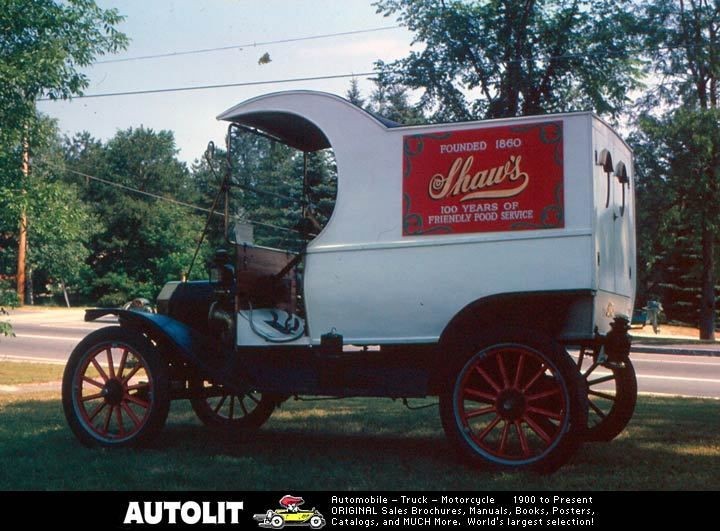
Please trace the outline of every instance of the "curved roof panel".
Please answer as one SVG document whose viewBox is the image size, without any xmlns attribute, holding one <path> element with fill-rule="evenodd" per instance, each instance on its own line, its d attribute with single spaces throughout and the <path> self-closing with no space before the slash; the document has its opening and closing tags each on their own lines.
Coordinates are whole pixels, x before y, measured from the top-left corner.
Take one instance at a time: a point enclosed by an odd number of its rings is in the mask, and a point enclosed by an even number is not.
<svg viewBox="0 0 720 531">
<path fill-rule="evenodd" d="M 339 96 L 315 91 L 285 91 L 266 95 L 250 99 L 235 106 L 220 114 L 217 118 L 255 128 L 270 135 L 295 148 L 304 151 L 315 151 L 331 147 L 331 143 L 325 133 L 316 123 L 317 105 L 318 98 L 329 106 L 333 105 L 337 106 L 338 120 L 343 120 L 341 113 L 346 110 L 355 114 L 355 118 L 362 117 L 377 123 L 386 128 L 398 127 L 397 123 L 367 112 Z"/>
</svg>

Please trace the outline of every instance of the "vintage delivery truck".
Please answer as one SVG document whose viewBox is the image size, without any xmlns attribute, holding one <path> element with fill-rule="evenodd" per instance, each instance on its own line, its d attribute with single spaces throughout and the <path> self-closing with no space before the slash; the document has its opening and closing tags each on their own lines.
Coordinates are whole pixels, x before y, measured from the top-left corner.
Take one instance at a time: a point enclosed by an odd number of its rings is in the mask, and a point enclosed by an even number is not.
<svg viewBox="0 0 720 531">
<path fill-rule="evenodd" d="M 437 396 L 443 427 L 452 445 L 467 459 L 509 469 L 553 470 L 569 458 L 583 440 L 612 440 L 629 422 L 636 400 L 636 379 L 629 355 L 628 317 L 632 314 L 636 273 L 632 152 L 611 128 L 591 112 L 424 126 L 401 126 L 368 113 L 336 95 L 297 90 L 253 98 L 219 115 L 229 123 L 228 144 L 243 134 L 261 135 L 306 154 L 332 148 L 337 166 L 337 196 L 331 218 L 320 228 L 312 214 L 312 179 L 298 174 L 303 181 L 302 219 L 297 222 L 304 241 L 299 253 L 256 245 L 247 231 L 233 230 L 227 192 L 238 182 L 229 163 L 213 210 L 224 201 L 227 243 L 210 263 L 208 281 L 168 282 L 157 299 L 157 313 L 112 309 L 88 310 L 88 320 L 110 313 L 119 315 L 119 325 L 101 329 L 84 339 L 71 354 L 64 376 L 63 400 L 66 417 L 75 435 L 85 444 L 115 447 L 147 442 L 165 423 L 171 399 L 189 399 L 202 422 L 220 429 L 257 429 L 286 398 L 303 396 L 411 398 Z"/>
</svg>

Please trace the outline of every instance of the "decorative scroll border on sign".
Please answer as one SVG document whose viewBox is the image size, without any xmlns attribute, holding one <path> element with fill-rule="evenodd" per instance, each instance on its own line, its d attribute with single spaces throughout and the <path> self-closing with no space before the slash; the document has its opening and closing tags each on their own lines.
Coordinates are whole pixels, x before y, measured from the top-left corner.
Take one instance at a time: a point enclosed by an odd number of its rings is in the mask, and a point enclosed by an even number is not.
<svg viewBox="0 0 720 531">
<path fill-rule="evenodd" d="M 534 124 L 471 129 L 420 135 L 408 135 L 403 138 L 403 235 L 425 235 L 560 228 L 564 226 L 563 151 L 563 125 L 560 120 Z"/>
</svg>

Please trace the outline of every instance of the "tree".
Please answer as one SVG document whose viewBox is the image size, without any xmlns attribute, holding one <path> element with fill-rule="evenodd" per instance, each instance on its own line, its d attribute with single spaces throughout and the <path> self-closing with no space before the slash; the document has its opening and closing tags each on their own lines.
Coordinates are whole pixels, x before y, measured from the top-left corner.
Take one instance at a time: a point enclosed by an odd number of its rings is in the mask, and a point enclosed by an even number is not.
<svg viewBox="0 0 720 531">
<path fill-rule="evenodd" d="M 701 294 L 699 317 L 701 339 L 715 339 L 717 263 L 716 259 L 717 235 L 720 225 L 720 111 L 718 107 L 718 84 L 720 76 L 720 4 L 706 0 L 657 0 L 644 9 L 645 46 L 656 73 L 662 77 L 662 83 L 646 97 L 645 103 L 648 108 L 643 125 L 654 141 L 666 149 L 667 167 L 659 176 L 667 181 L 675 196 L 674 206 L 681 212 L 684 219 L 699 229 L 698 241 L 701 248 Z M 661 116 L 657 116 L 657 108 L 662 110 Z"/>
<path fill-rule="evenodd" d="M 18 271 L 17 280 L 19 296 L 24 293 L 24 278 L 28 214 L 22 206 L 27 200 L 28 190 L 25 182 L 29 168 L 28 161 L 30 152 L 42 146 L 30 143 L 29 132 L 35 127 L 38 120 L 35 109 L 35 99 L 43 95 L 52 99 L 67 98 L 81 93 L 88 83 L 87 77 L 80 69 L 90 65 L 98 55 L 118 51 L 126 46 L 128 39 L 114 28 L 122 19 L 114 9 L 106 10 L 100 9 L 93 0 L 68 0 L 61 2 L 50 0 L 4 0 L 0 12 L 0 144 L 0 152 L 13 154 L 17 160 L 15 165 L 0 167 L 0 187 L 13 180 L 19 183 L 14 194 L 4 200 L 19 204 L 17 223 Z"/>
<path fill-rule="evenodd" d="M 346 99 L 355 105 L 359 107 L 364 108 L 365 102 L 360 90 L 359 85 L 357 78 L 353 77 L 350 81 L 350 86 L 346 94 Z"/>
<path fill-rule="evenodd" d="M 357 81 L 354 77 L 350 82 L 350 86 L 346 94 L 346 99 L 351 103 L 379 117 L 404 125 L 413 125 L 427 123 L 427 119 L 419 107 L 410 103 L 407 88 L 397 85 L 387 86 L 383 84 L 376 78 L 372 79 L 375 87 L 368 100 L 364 99 Z"/>
<path fill-rule="evenodd" d="M 99 8 L 93 0 L 69 0 L 62 2 L 51 0 L 3 0 L 0 18 L 0 121 L 3 125 L 1 141 L 17 142 L 26 124 L 34 119 L 34 99 L 44 94 L 53 99 L 64 99 L 81 93 L 88 84 L 87 76 L 79 69 L 91 65 L 97 56 L 122 50 L 127 44 L 127 38 L 114 27 L 123 20 L 115 9 L 104 10 Z"/>
<path fill-rule="evenodd" d="M 100 225 L 88 206 L 79 200 L 76 187 L 59 182 L 50 182 L 45 185 L 43 190 L 35 193 L 35 197 L 42 197 L 42 204 L 35 203 L 28 217 L 33 221 L 29 229 L 31 242 L 28 259 L 36 284 L 60 288 L 67 306 L 71 306 L 68 293 L 69 288 L 76 290 L 87 273 L 86 259 L 90 256 L 89 243 L 92 237 L 99 229 Z"/>
<path fill-rule="evenodd" d="M 305 226 L 303 222 L 303 208 L 306 213 L 310 211 L 320 225 L 324 226 L 333 210 L 336 191 L 336 172 L 334 159 L 328 150 L 307 154 L 307 186 L 303 194 L 305 164 L 303 154 L 295 149 L 260 136 L 242 132 L 233 138 L 232 152 L 233 168 L 233 202 L 239 209 L 234 214 L 253 223 L 256 243 L 273 247 L 300 251 L 306 238 L 318 232 L 317 227 Z"/>
<path fill-rule="evenodd" d="M 720 226 L 720 115 L 720 108 L 705 110 L 681 107 L 658 118 L 644 117 L 642 127 L 647 136 L 646 141 L 654 144 L 663 154 L 664 164 L 652 178 L 657 181 L 652 188 L 665 191 L 656 195 L 658 203 L 643 206 L 643 210 L 651 210 L 651 216 L 639 215 L 640 220 L 654 215 L 656 222 L 664 225 L 663 248 L 671 263 L 664 263 L 665 268 L 677 262 L 678 241 L 682 241 L 685 249 L 697 259 L 688 261 L 684 268 L 688 273 L 697 270 L 699 298 L 701 338 L 710 339 L 714 336 L 717 231 Z M 687 291 L 694 284 L 686 277 L 683 287 Z M 664 280 L 666 284 L 673 271 L 666 271 Z M 648 159 L 644 157 L 639 160 L 641 164 Z"/>
<path fill-rule="evenodd" d="M 629 0 L 502 0 L 482 1 L 440 0 L 379 0 L 374 3 L 379 13 L 394 17 L 415 34 L 414 43 L 423 43 L 424 49 L 392 63 L 377 62 L 378 79 L 384 87 L 401 86 L 422 91 L 419 107 L 437 121 L 459 121 L 471 119 L 506 117 L 576 110 L 592 110 L 615 118 L 627 104 L 627 91 L 638 87 L 639 67 L 635 59 L 633 3 Z"/>
<path fill-rule="evenodd" d="M 172 132 L 155 131 L 141 127 L 120 131 L 105 144 L 83 133 L 66 142 L 65 150 L 67 167 L 66 182 L 83 183 L 81 196 L 103 227 L 90 241 L 92 253 L 88 261 L 91 272 L 85 293 L 102 304 L 117 305 L 136 297 L 154 298 L 168 280 L 179 280 L 187 271 L 205 218 L 192 208 L 179 203 L 194 204 L 200 199 L 187 167 L 176 158 L 177 150 Z M 195 270 L 199 277 L 205 276 L 204 267 Z"/>
<path fill-rule="evenodd" d="M 26 180 L 27 197 L 31 198 L 26 207 L 28 222 L 28 239 L 30 243 L 27 256 L 29 266 L 36 286 L 52 286 L 61 289 L 66 303 L 69 307 L 68 288 L 77 288 L 87 267 L 85 262 L 90 254 L 89 243 L 92 236 L 100 230 L 100 224 L 93 215 L 89 206 L 81 201 L 77 186 L 63 181 L 62 177 L 65 170 L 61 139 L 55 122 L 45 119 L 48 137 L 38 142 L 42 148 L 35 151 L 33 171 Z"/>
<path fill-rule="evenodd" d="M 410 104 L 406 88 L 398 85 L 386 86 L 376 80 L 376 87 L 371 95 L 366 109 L 375 114 L 392 121 L 405 125 L 413 125 L 427 123 L 427 120 L 423 114 L 421 109 L 414 105 Z"/>
<path fill-rule="evenodd" d="M 64 169 L 61 143 L 55 122 L 45 117 L 38 119 L 28 133 L 38 147 L 33 154 L 33 171 L 29 175 L 13 179 L 14 174 L 8 164 L 14 165 L 16 161 L 13 152 L 0 157 L 0 168 L 7 168 L 6 175 L 10 177 L 0 184 L 0 233 L 7 235 L 0 242 L 0 272 L 11 271 L 16 259 L 17 246 L 14 241 L 14 230 L 21 210 L 27 214 L 28 259 L 29 271 L 33 271 L 34 283 L 42 286 L 51 280 L 64 287 L 78 284 L 85 260 L 89 254 L 87 243 L 97 224 L 90 214 L 87 206 L 81 202 L 73 185 L 69 185 L 60 179 Z"/>
<path fill-rule="evenodd" d="M 669 165 L 667 149 L 654 138 L 661 128 L 651 127 L 652 123 L 643 119 L 634 132 L 629 136 L 628 141 L 634 152 L 635 164 L 635 173 L 637 252 L 638 268 L 636 305 L 643 306 L 650 296 L 660 297 L 660 286 L 667 284 L 666 273 L 668 269 L 669 256 L 676 249 L 678 228 L 681 222 L 680 214 L 676 206 L 676 195 L 675 191 L 665 177 Z M 671 315 L 676 319 L 682 319 L 679 315 L 675 314 L 672 302 L 667 298 L 668 294 L 663 292 L 662 300 L 667 315 Z"/>
</svg>

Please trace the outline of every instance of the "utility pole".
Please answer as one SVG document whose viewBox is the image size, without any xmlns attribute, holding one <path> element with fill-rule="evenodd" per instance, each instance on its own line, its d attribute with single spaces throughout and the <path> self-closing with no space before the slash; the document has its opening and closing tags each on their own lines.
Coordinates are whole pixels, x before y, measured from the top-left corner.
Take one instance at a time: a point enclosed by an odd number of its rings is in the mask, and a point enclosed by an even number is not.
<svg viewBox="0 0 720 531">
<path fill-rule="evenodd" d="M 23 203 L 22 207 L 19 224 L 17 264 L 17 295 L 20 306 L 25 303 L 26 280 L 26 263 L 27 241 L 27 214 L 25 205 Z M 23 178 L 26 182 L 29 175 L 29 145 L 26 129 L 26 134 L 23 140 L 22 168 Z M 23 194 L 25 184 L 23 182 Z"/>
</svg>

